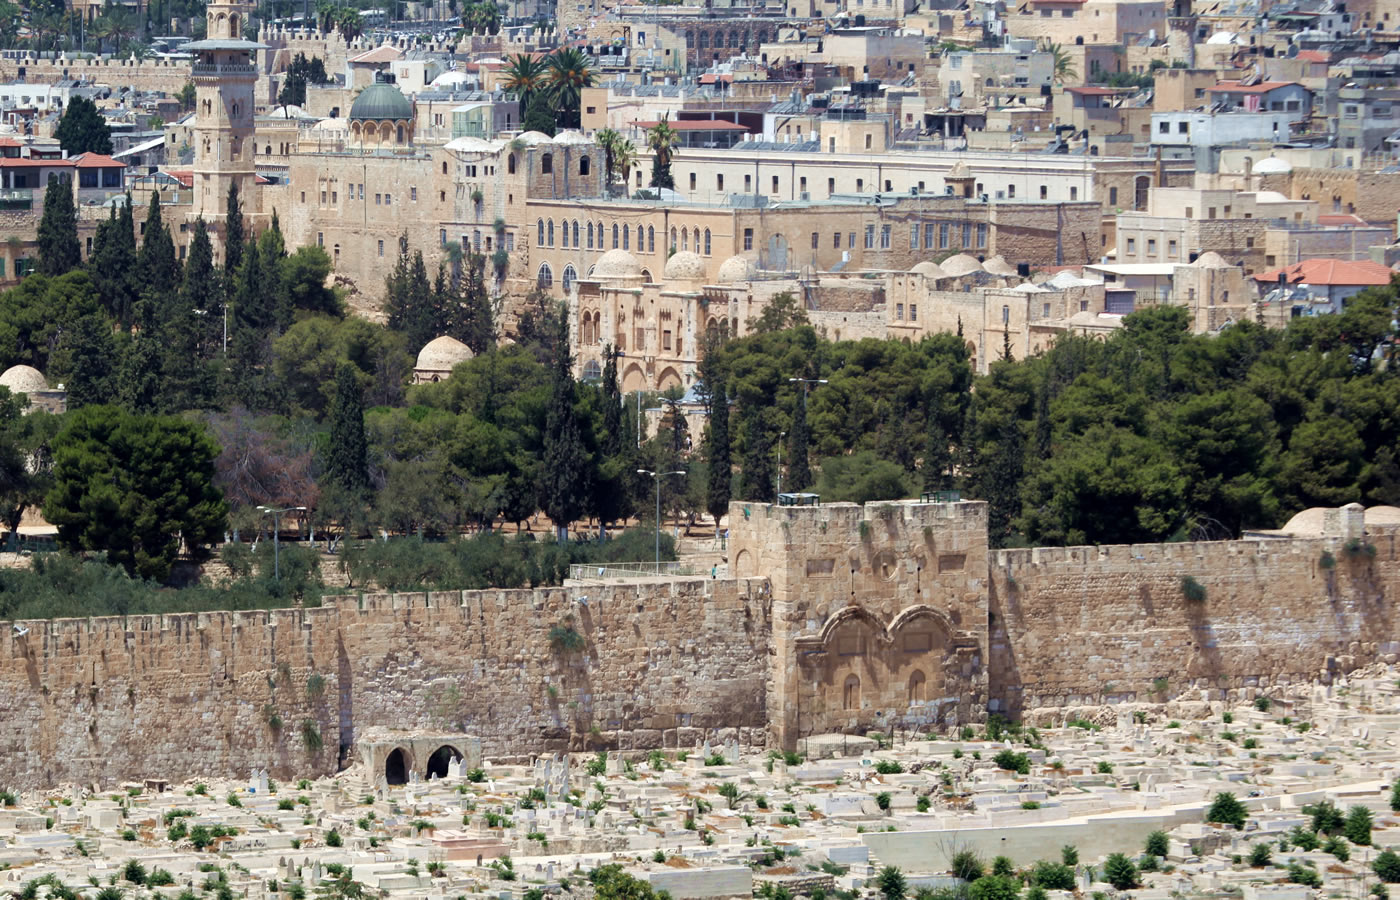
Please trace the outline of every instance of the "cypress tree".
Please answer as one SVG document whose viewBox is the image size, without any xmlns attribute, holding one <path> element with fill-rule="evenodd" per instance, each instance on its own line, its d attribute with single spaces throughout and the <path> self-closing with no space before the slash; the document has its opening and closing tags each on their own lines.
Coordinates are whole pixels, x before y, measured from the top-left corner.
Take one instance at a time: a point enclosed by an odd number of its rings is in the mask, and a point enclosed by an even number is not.
<svg viewBox="0 0 1400 900">
<path fill-rule="evenodd" d="M 246 239 L 237 182 L 230 183 L 230 188 L 226 199 L 225 252 L 225 270 L 231 278 L 240 268 Z"/>
<path fill-rule="evenodd" d="M 99 312 L 79 318 L 67 342 L 72 349 L 73 371 L 67 382 L 67 405 L 71 410 L 87 405 L 111 403 L 113 398 L 118 362 L 117 347 L 110 324 Z"/>
<path fill-rule="evenodd" d="M 708 480 L 706 500 L 706 508 L 713 518 L 717 530 L 722 516 L 727 513 L 731 492 L 732 466 L 731 462 L 729 432 L 729 409 L 724 384 L 718 383 L 712 389 L 707 453 L 708 465 Z"/>
<path fill-rule="evenodd" d="M 561 540 L 567 540 L 567 527 L 584 513 L 590 496 L 591 476 L 587 451 L 583 445 L 575 404 L 575 385 L 569 348 L 567 316 L 560 315 L 558 339 L 555 344 L 551 397 L 547 417 L 543 453 L 543 509 L 556 526 Z"/>
<path fill-rule="evenodd" d="M 71 184 L 60 182 L 56 176 L 51 175 L 45 193 L 42 217 L 38 227 L 37 239 L 39 258 L 37 269 L 40 273 L 52 276 L 62 275 L 81 266 L 81 251 L 76 229 L 76 217 Z"/>
<path fill-rule="evenodd" d="M 495 345 L 495 325 L 491 298 L 488 291 L 485 273 L 486 259 L 481 254 L 469 253 L 467 260 L 467 273 L 460 305 L 460 312 L 462 323 L 460 339 L 478 355 L 485 352 Z"/>
<path fill-rule="evenodd" d="M 604 452 L 608 457 L 617 456 L 623 445 L 622 420 L 623 416 L 622 399 L 617 378 L 616 354 L 611 343 L 605 345 L 605 363 L 602 378 L 603 406 Z"/>
<path fill-rule="evenodd" d="M 213 380 L 208 361 L 219 341 L 210 339 L 213 331 L 222 329 L 222 320 L 213 321 L 220 313 L 217 286 L 213 265 L 212 246 L 203 218 L 196 221 L 183 281 L 174 304 L 160 324 L 165 333 L 163 366 L 165 382 L 162 398 L 164 409 L 172 412 L 209 407 L 213 398 Z"/>
<path fill-rule="evenodd" d="M 741 482 L 742 499 L 758 502 L 773 502 L 775 498 L 774 467 L 771 442 L 768 432 L 758 412 L 750 412 L 747 417 L 745 429 L 745 449 Z"/>
<path fill-rule="evenodd" d="M 924 489 L 930 491 L 942 491 L 948 489 L 948 473 L 952 462 L 948 438 L 936 416 L 930 416 L 927 441 L 922 467 Z"/>
<path fill-rule="evenodd" d="M 145 414 L 157 412 L 162 400 L 162 366 L 164 355 L 164 346 L 160 329 L 157 324 L 154 301 L 143 299 L 137 303 L 137 332 L 128 345 L 120 366 L 117 381 L 117 393 L 123 406 L 131 412 Z"/>
<path fill-rule="evenodd" d="M 153 192 L 137 264 L 137 270 L 143 294 L 163 298 L 174 294 L 180 282 L 180 266 L 176 256 L 173 240 L 168 228 L 163 222 L 159 192 Z"/>
<path fill-rule="evenodd" d="M 812 484 L 812 478 L 808 457 L 809 431 L 806 412 L 806 392 L 804 388 L 801 396 L 797 398 L 789 435 L 789 455 L 788 484 L 791 492 L 800 492 Z"/>
<path fill-rule="evenodd" d="M 336 392 L 330 415 L 330 437 L 326 470 L 326 476 L 332 484 L 351 493 L 361 495 L 368 489 L 367 443 L 364 425 L 363 404 L 363 393 L 351 363 L 342 362 L 336 372 Z"/>
</svg>

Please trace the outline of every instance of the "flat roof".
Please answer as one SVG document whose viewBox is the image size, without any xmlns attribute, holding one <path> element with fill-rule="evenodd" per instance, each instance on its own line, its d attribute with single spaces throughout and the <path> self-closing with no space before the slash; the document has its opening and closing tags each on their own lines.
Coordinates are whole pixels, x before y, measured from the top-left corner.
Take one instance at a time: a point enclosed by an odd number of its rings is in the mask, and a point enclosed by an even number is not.
<svg viewBox="0 0 1400 900">
<path fill-rule="evenodd" d="M 1087 271 L 1095 271 L 1118 275 L 1137 275 L 1152 276 L 1173 275 L 1178 265 L 1173 263 L 1114 263 L 1112 264 L 1086 264 L 1083 268 Z"/>
</svg>

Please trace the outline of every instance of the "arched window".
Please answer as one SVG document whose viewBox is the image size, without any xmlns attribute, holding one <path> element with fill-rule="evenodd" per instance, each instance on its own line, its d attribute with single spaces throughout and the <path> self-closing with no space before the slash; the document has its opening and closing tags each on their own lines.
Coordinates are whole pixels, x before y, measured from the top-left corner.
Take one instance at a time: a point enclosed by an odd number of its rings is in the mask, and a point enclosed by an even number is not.
<svg viewBox="0 0 1400 900">
<path fill-rule="evenodd" d="M 507 162 L 508 174 L 516 174 L 516 156 L 513 154 L 509 154 Z M 445 163 L 444 168 L 445 170 Z"/>
<path fill-rule="evenodd" d="M 537 219 L 537 237 L 536 246 L 545 246 L 545 227 L 542 219 Z"/>
<path fill-rule="evenodd" d="M 585 155 L 579 160 L 579 174 L 582 176 L 587 176 L 590 174 L 591 166 L 590 158 Z"/>
<path fill-rule="evenodd" d="M 640 223 L 637 227 L 637 236 L 638 252 L 644 252 L 643 229 Z"/>
<path fill-rule="evenodd" d="M 587 382 L 596 382 L 601 380 L 601 365 L 595 360 L 590 360 L 583 366 L 583 380 Z"/>
<path fill-rule="evenodd" d="M 397 143 L 403 144 L 404 142 L 405 133 L 403 125 L 397 125 Z"/>
<path fill-rule="evenodd" d="M 611 248 L 616 250 L 619 246 L 619 228 L 617 224 L 613 224 L 612 229 L 612 235 Z"/>
<path fill-rule="evenodd" d="M 855 710 L 859 708 L 860 704 L 860 679 L 853 674 L 846 677 L 843 688 L 842 708 L 846 710 Z"/>
<path fill-rule="evenodd" d="M 569 245 L 569 230 L 568 221 L 561 222 L 560 247 L 566 249 Z"/>
<path fill-rule="evenodd" d="M 707 256 L 711 255 L 711 231 L 707 228 L 704 232 L 704 255 Z"/>
<path fill-rule="evenodd" d="M 572 246 L 577 249 L 580 245 L 580 228 L 578 220 L 574 220 L 572 224 Z"/>
<path fill-rule="evenodd" d="M 441 168 L 442 174 L 446 175 L 448 171 L 448 165 L 446 161 L 441 162 Z"/>
<path fill-rule="evenodd" d="M 700 230 L 696 227 L 693 231 L 693 244 L 695 252 L 699 253 L 701 248 Z"/>
<path fill-rule="evenodd" d="M 655 232 L 654 227 L 648 226 L 647 230 L 648 234 L 648 253 L 655 253 Z"/>
<path fill-rule="evenodd" d="M 922 671 L 916 670 L 910 676 L 908 684 L 908 701 L 910 705 L 925 703 L 927 699 L 927 692 L 926 677 Z"/>
<path fill-rule="evenodd" d="M 552 174 L 552 168 L 553 158 L 552 153 L 544 153 L 541 159 L 541 174 Z"/>
<path fill-rule="evenodd" d="M 542 263 L 538 271 L 537 280 L 537 286 L 542 289 L 547 289 L 551 287 L 553 282 L 552 271 L 547 263 Z"/>
<path fill-rule="evenodd" d="M 577 279 L 577 274 L 572 264 L 568 264 L 563 271 L 561 284 L 564 292 L 569 294 Z"/>
<path fill-rule="evenodd" d="M 680 232 L 681 242 L 681 250 L 689 250 L 689 234 L 683 227 Z"/>
<path fill-rule="evenodd" d="M 669 250 L 673 252 L 678 249 L 678 236 L 676 227 L 672 227 L 670 231 L 670 235 Z"/>
<path fill-rule="evenodd" d="M 265 146 L 265 156 L 272 156 L 272 149 L 270 144 Z"/>
<path fill-rule="evenodd" d="M 626 250 L 629 249 L 630 227 L 626 226 L 623 226 L 622 231 L 622 249 Z"/>
<path fill-rule="evenodd" d="M 586 230 L 586 245 L 587 249 L 594 249 L 594 227 L 592 222 L 588 222 Z"/>
<path fill-rule="evenodd" d="M 555 243 L 555 228 L 552 219 L 547 222 L 547 245 L 553 247 Z"/>
</svg>

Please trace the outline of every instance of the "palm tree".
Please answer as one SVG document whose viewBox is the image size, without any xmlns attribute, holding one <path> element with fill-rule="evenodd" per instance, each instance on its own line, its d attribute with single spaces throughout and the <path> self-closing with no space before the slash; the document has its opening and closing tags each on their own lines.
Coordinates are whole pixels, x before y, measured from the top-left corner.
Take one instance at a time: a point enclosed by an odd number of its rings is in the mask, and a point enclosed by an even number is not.
<svg viewBox="0 0 1400 900">
<path fill-rule="evenodd" d="M 8 0 L 0 0 L 0 42 L 7 48 L 13 47 L 17 35 L 21 17 L 21 9 L 16 5 Z"/>
<path fill-rule="evenodd" d="M 596 75 L 590 68 L 587 56 L 578 48 L 561 48 L 547 58 L 548 74 L 548 84 L 560 123 L 564 128 L 578 128 L 580 123 L 581 90 L 592 86 L 596 83 Z"/>
<path fill-rule="evenodd" d="M 1045 50 L 1051 54 L 1053 62 L 1053 75 L 1056 81 L 1062 84 L 1068 80 L 1076 80 L 1079 76 L 1073 65 L 1072 60 L 1067 51 L 1058 43 L 1049 43 Z"/>
<path fill-rule="evenodd" d="M 669 112 L 662 116 L 660 121 L 647 132 L 647 145 L 655 153 L 651 183 L 651 187 L 666 188 L 674 188 L 674 182 L 670 170 L 672 156 L 679 139 L 679 134 L 669 126 Z"/>
<path fill-rule="evenodd" d="M 316 22 L 321 33 L 329 33 L 335 28 L 336 14 L 336 7 L 326 0 L 318 0 L 316 7 Z"/>
<path fill-rule="evenodd" d="M 629 179 L 631 170 L 636 166 L 638 159 L 637 149 L 630 139 L 621 138 L 614 150 L 614 164 L 621 177 L 622 182 L 626 185 Z"/>
<path fill-rule="evenodd" d="M 622 139 L 620 134 L 611 128 L 604 128 L 596 132 L 595 141 L 604 154 L 605 160 L 605 178 L 607 184 L 611 184 L 617 169 L 616 152 L 619 143 Z"/>
<path fill-rule="evenodd" d="M 63 13 L 51 10 L 31 18 L 31 26 L 38 49 L 52 49 L 60 36 L 64 33 L 65 27 Z"/>
<path fill-rule="evenodd" d="M 472 3 L 465 8 L 462 17 L 463 24 L 465 28 L 472 31 L 479 30 L 486 34 L 495 34 L 499 32 L 501 21 L 501 15 L 500 8 L 494 0 L 482 0 L 482 2 Z"/>
<path fill-rule="evenodd" d="M 508 64 L 502 76 L 501 85 L 505 90 L 515 93 L 519 100 L 519 112 L 522 122 L 532 97 L 546 86 L 546 65 L 544 61 L 522 52 L 508 58 Z"/>
<path fill-rule="evenodd" d="M 94 31 L 100 39 L 110 44 L 113 52 L 117 52 L 134 37 L 137 31 L 137 25 L 128 9 L 119 5 L 109 5 L 98 20 L 94 24 Z"/>
<path fill-rule="evenodd" d="M 348 42 L 356 39 L 364 33 L 360 14 L 358 10 L 346 7 L 339 10 L 337 16 L 337 29 L 343 38 Z"/>
</svg>

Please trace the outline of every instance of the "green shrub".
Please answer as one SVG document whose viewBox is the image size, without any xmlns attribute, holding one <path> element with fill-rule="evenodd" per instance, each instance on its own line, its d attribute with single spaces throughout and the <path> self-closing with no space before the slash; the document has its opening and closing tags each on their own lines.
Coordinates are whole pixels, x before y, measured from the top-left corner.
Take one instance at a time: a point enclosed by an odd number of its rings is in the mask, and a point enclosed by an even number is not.
<svg viewBox="0 0 1400 900">
<path fill-rule="evenodd" d="M 950 871 L 952 875 L 965 881 L 972 882 L 983 877 L 984 870 L 981 858 L 973 850 L 962 850 L 955 853 L 950 861 Z"/>
<path fill-rule="evenodd" d="M 1096 772 L 1102 774 L 1112 774 L 1114 770 L 1113 764 L 1105 760 L 1100 760 L 1096 766 Z"/>
<path fill-rule="evenodd" d="M 1306 866 L 1293 863 L 1288 866 L 1288 881 L 1313 888 L 1322 888 L 1322 879 L 1317 871 Z"/>
<path fill-rule="evenodd" d="M 1388 883 L 1400 883 L 1400 854 L 1388 849 L 1378 854 L 1371 864 L 1372 870 L 1381 881 Z"/>
<path fill-rule="evenodd" d="M 1045 860 L 1039 860 L 1032 867 L 1029 874 L 1030 883 L 1047 890 L 1060 890 L 1071 891 L 1075 889 L 1075 872 L 1072 864 L 1066 864 Z"/>
<path fill-rule="evenodd" d="M 1158 830 L 1150 833 L 1146 839 L 1144 849 L 1147 854 L 1157 857 L 1165 858 L 1168 854 L 1169 840 L 1165 832 Z"/>
<path fill-rule="evenodd" d="M 1320 841 L 1316 832 L 1306 829 L 1301 826 L 1296 826 L 1289 834 L 1289 839 L 1292 844 L 1302 850 L 1309 852 L 1316 850 L 1320 846 Z"/>
<path fill-rule="evenodd" d="M 1342 831 L 1346 821 L 1342 812 L 1329 800 L 1325 800 L 1318 803 L 1303 806 L 1301 812 L 1311 818 L 1311 829 L 1321 835 L 1333 835 Z"/>
<path fill-rule="evenodd" d="M 1270 865 L 1272 860 L 1270 845 L 1266 842 L 1261 841 L 1252 845 L 1249 856 L 1249 866 L 1257 868 L 1262 868 Z"/>
<path fill-rule="evenodd" d="M 325 688 L 325 680 L 323 676 L 314 673 L 308 677 L 306 684 L 306 692 L 308 696 L 313 699 L 319 698 L 324 694 Z"/>
<path fill-rule="evenodd" d="M 1103 868 L 1104 880 L 1111 884 L 1118 890 L 1125 890 L 1138 886 L 1138 870 L 1131 860 L 1125 855 L 1121 853 L 1113 853 L 1106 858 Z"/>
<path fill-rule="evenodd" d="M 875 795 L 876 805 L 883 811 L 887 811 L 890 807 L 892 798 L 890 792 L 880 792 Z"/>
<path fill-rule="evenodd" d="M 1033 810 L 1040 809 L 1041 805 L 1038 801 L 1026 800 L 1021 803 L 1021 809 L 1026 810 Z"/>
<path fill-rule="evenodd" d="M 1073 868 L 1079 864 L 1079 854 L 1075 846 L 1067 844 L 1061 847 L 1061 862 L 1067 867 Z"/>
<path fill-rule="evenodd" d="M 341 847 L 343 843 L 342 837 L 337 830 L 333 829 L 325 834 L 325 842 L 328 847 L 337 848 Z"/>
<path fill-rule="evenodd" d="M 583 636 L 574 627 L 571 615 L 551 627 L 548 636 L 550 646 L 557 653 L 565 654 L 583 651 L 585 644 Z"/>
<path fill-rule="evenodd" d="M 307 752 L 314 753 L 319 752 L 323 746 L 322 738 L 317 723 L 311 719 L 304 719 L 301 725 L 301 736 L 303 745 Z"/>
<path fill-rule="evenodd" d="M 1318 564 L 1321 569 L 1328 570 L 1334 569 L 1336 565 L 1336 560 L 1333 554 L 1329 551 L 1323 550 L 1320 555 Z"/>
<path fill-rule="evenodd" d="M 904 768 L 899 762 L 892 760 L 879 760 L 875 766 L 876 773 L 882 775 L 899 774 L 905 772 Z"/>
<path fill-rule="evenodd" d="M 1206 822 L 1232 826 L 1237 830 L 1242 830 L 1248 817 L 1247 808 L 1231 792 L 1221 792 L 1216 794 L 1206 814 Z"/>
<path fill-rule="evenodd" d="M 1023 753 L 1018 753 L 1010 749 L 1004 749 L 996 754 L 993 760 L 997 767 L 1004 770 L 1017 772 L 1024 775 L 1028 775 L 1030 771 L 1030 763 L 1028 755 Z"/>
<path fill-rule="evenodd" d="M 986 875 L 971 883 L 968 887 L 967 892 L 969 900 L 1017 900 L 1021 885 L 1020 881 L 1012 877 L 1000 875 Z"/>
<path fill-rule="evenodd" d="M 1369 846 L 1372 839 L 1371 835 L 1373 824 L 1373 818 L 1369 810 L 1365 807 L 1357 805 L 1350 808 L 1343 827 L 1343 831 L 1347 840 L 1354 844 L 1361 846 Z"/>
<path fill-rule="evenodd" d="M 1333 835 L 1327 839 L 1322 848 L 1324 852 L 1331 854 L 1340 861 L 1344 862 L 1349 861 L 1350 855 L 1349 845 L 1347 841 Z"/>
<path fill-rule="evenodd" d="M 1181 578 L 1181 588 L 1183 597 L 1189 602 L 1197 604 L 1202 603 L 1206 600 L 1206 588 L 1193 577 L 1188 575 Z"/>
<path fill-rule="evenodd" d="M 1255 699 L 1254 704 L 1255 708 L 1261 712 L 1268 712 L 1271 707 L 1272 703 L 1271 699 L 1266 696 L 1260 696 Z"/>
</svg>

